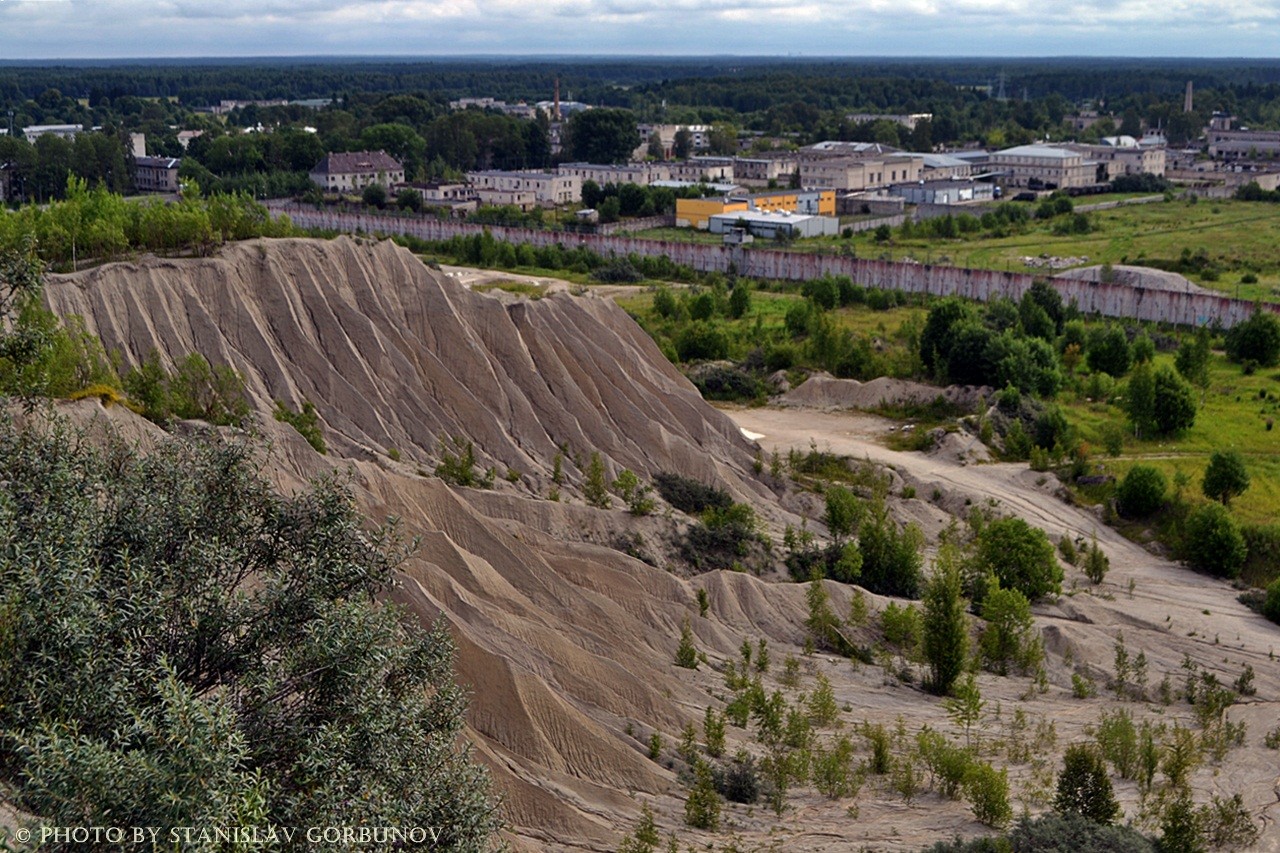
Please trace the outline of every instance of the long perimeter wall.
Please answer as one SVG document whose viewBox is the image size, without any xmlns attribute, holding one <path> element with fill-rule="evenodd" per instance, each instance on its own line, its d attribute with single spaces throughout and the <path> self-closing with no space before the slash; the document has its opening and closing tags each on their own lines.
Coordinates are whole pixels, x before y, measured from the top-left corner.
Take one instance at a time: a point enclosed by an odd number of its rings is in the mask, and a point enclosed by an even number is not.
<svg viewBox="0 0 1280 853">
<path fill-rule="evenodd" d="M 487 228 L 495 239 L 516 244 L 584 246 L 602 255 L 664 256 L 700 272 L 735 270 L 738 274 L 751 277 L 803 281 L 827 274 L 849 276 L 859 285 L 941 296 L 954 295 L 984 301 L 1002 297 L 1018 300 L 1038 277 L 1029 274 L 914 263 L 861 259 L 840 255 L 643 239 L 621 235 L 587 234 L 501 226 L 483 226 L 428 218 L 330 211 L 292 204 L 270 203 L 274 213 L 287 214 L 298 227 L 354 233 L 411 235 L 428 241 L 473 235 Z M 1246 319 L 1254 311 L 1254 303 L 1213 294 L 1175 291 L 1053 277 L 1047 279 L 1069 304 L 1073 300 L 1084 313 L 1194 326 L 1218 324 L 1226 329 Z M 1263 304 L 1265 309 L 1280 313 L 1280 304 Z"/>
</svg>

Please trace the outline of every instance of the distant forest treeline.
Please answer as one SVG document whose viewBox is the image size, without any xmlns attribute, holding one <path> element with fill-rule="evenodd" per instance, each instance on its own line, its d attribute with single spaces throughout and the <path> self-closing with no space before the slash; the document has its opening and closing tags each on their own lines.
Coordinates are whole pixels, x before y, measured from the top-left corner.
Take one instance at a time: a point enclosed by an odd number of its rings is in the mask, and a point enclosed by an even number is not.
<svg viewBox="0 0 1280 853">
<path fill-rule="evenodd" d="M 1198 90 L 1230 91 L 1242 102 L 1280 94 L 1280 60 L 1069 58 L 1037 59 L 897 59 L 641 58 L 626 60 L 555 59 L 360 60 L 343 58 L 121 62 L 0 63 L 0 105 L 20 103 L 52 88 L 95 103 L 120 97 L 175 98 L 185 106 L 205 106 L 225 99 L 340 98 L 346 94 L 415 91 L 447 97 L 482 96 L 528 101 L 550 99 L 558 77 L 563 96 L 594 104 L 635 108 L 655 97 L 670 104 L 727 107 L 743 113 L 761 110 L 781 99 L 803 99 L 820 108 L 903 107 L 906 99 L 933 95 L 931 82 L 964 89 L 991 86 L 994 93 L 1002 79 L 1009 98 L 1036 100 L 1055 94 L 1069 101 L 1179 96 L 1189 79 Z M 849 86 L 851 81 L 870 81 L 870 85 Z"/>
<path fill-rule="evenodd" d="M 531 102 L 550 99 L 559 79 L 561 98 L 632 111 L 615 114 L 611 124 L 631 126 L 632 121 L 715 124 L 713 153 L 732 153 L 742 130 L 760 135 L 759 147 L 802 145 L 825 139 L 875 141 L 915 151 L 969 144 L 998 148 L 1044 139 L 1083 138 L 1160 127 L 1175 146 L 1196 140 L 1214 110 L 1228 111 L 1253 128 L 1280 128 L 1280 61 L 1080 59 L 949 60 L 639 59 L 634 60 L 532 59 L 511 63 L 479 59 L 436 61 L 355 60 L 337 59 L 209 60 L 202 63 L 0 63 L 0 123 L 14 125 L 77 123 L 105 131 L 68 141 L 46 136 L 31 146 L 19 137 L 0 137 L 0 163 L 10 163 L 17 195 L 39 202 L 62 194 L 68 172 L 118 191 L 129 191 L 128 132 L 145 132 L 149 153 L 184 158 L 182 174 L 212 192 L 244 191 L 259 197 L 303 194 L 310 186 L 306 172 L 327 152 L 381 148 L 404 161 L 412 179 L 451 177 L 471 168 L 545 168 L 559 159 L 589 159 L 595 147 L 572 121 L 564 133 L 565 152 L 553 158 L 546 115 L 532 121 L 483 110 L 449 111 L 449 100 L 467 96 Z M 223 100 L 328 99 L 326 107 L 248 105 L 219 118 L 194 110 Z M 910 130 L 892 121 L 856 124 L 847 115 L 858 112 L 932 112 L 933 119 Z M 1114 117 L 1078 134 L 1065 120 L 1086 99 Z M 1188 79 L 1195 87 L 1194 112 L 1183 112 L 1182 95 Z M 205 131 L 185 149 L 178 143 L 178 129 Z M 616 147 L 623 158 L 633 145 L 620 141 Z M 260 124 L 271 133 L 244 133 Z"/>
</svg>

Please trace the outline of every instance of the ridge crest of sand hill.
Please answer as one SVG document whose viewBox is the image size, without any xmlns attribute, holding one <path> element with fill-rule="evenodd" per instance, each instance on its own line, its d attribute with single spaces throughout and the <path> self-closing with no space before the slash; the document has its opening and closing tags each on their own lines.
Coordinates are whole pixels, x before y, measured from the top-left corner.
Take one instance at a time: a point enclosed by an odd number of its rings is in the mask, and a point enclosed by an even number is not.
<svg viewBox="0 0 1280 853">
<path fill-rule="evenodd" d="M 474 441 L 478 468 L 518 472 L 544 494 L 555 457 L 564 448 L 565 474 L 576 482 L 593 452 L 600 452 L 611 476 L 625 466 L 646 477 L 667 469 L 705 480 L 726 479 L 733 490 L 764 494 L 746 475 L 754 450 L 728 418 L 710 408 L 634 322 L 610 300 L 560 294 L 537 300 L 511 300 L 469 291 L 393 243 L 341 238 L 329 241 L 306 239 L 259 240 L 229 245 L 208 259 L 145 259 L 49 279 L 45 298 L 55 314 L 81 316 L 109 353 L 119 353 L 125 367 L 137 365 L 155 349 L 167 365 L 195 351 L 214 364 L 229 364 L 242 373 L 253 408 L 268 414 L 279 399 L 296 410 L 307 400 L 316 406 L 331 452 L 355 458 L 384 454 L 390 448 L 432 470 L 443 438 Z"/>
</svg>

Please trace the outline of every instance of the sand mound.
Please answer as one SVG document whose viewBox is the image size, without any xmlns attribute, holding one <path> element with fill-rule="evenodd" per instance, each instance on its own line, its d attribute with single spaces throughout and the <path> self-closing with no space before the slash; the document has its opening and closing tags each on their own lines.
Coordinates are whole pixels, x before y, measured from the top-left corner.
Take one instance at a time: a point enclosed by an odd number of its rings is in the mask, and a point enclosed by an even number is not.
<svg viewBox="0 0 1280 853">
<path fill-rule="evenodd" d="M 1131 265 L 1113 265 L 1110 270 L 1113 283 L 1134 287 L 1192 293 L 1210 294 L 1215 292 L 1198 286 L 1180 274 L 1155 268 Z M 1057 277 L 1100 283 L 1104 274 L 1104 266 L 1098 265 L 1068 270 L 1057 273 Z"/>
<path fill-rule="evenodd" d="M 924 724 L 961 738 L 939 700 L 890 676 L 889 669 L 803 654 L 806 588 L 727 571 L 684 580 L 609 547 L 608 536 L 621 531 L 653 542 L 677 530 L 679 522 L 587 508 L 576 496 L 585 455 L 599 451 L 610 469 L 669 470 L 718 481 L 765 512 L 785 513 L 751 469 L 755 449 L 730 418 L 708 407 L 627 316 L 606 300 L 558 295 L 531 301 L 489 297 L 442 278 L 394 245 L 344 240 L 257 242 L 230 247 L 216 258 L 114 265 L 50 282 L 48 301 L 61 314 L 76 313 L 130 364 L 156 349 L 169 361 L 195 351 L 241 370 L 270 446 L 263 470 L 285 489 L 338 468 L 371 520 L 395 516 L 422 544 L 403 565 L 394 598 L 425 622 L 444 617 L 458 640 L 458 678 L 470 687 L 469 735 L 499 783 L 513 846 L 525 850 L 613 850 L 648 801 L 664 831 L 679 831 L 681 846 L 720 846 L 728 836 L 694 832 L 680 822 L 685 789 L 672 767 L 680 730 L 725 702 L 724 668 L 745 640 L 768 639 L 775 667 L 762 678 L 775 690 L 786 654 L 801 660 L 801 690 L 810 690 L 819 671 L 830 676 L 846 733 L 862 719 L 915 730 Z M 985 743 L 1010 736 L 1013 708 L 1058 727 L 1057 749 L 1086 735 L 1102 707 L 1142 708 L 1141 703 L 1075 700 L 1070 691 L 1073 666 L 1105 687 L 1117 635 L 1148 656 L 1152 686 L 1190 655 L 1228 684 L 1248 661 L 1257 669 L 1258 697 L 1230 712 L 1249 716 L 1249 747 L 1196 772 L 1196 792 L 1241 790 L 1252 814 L 1274 812 L 1275 756 L 1259 743 L 1274 722 L 1280 682 L 1271 654 L 1276 630 L 1240 606 L 1226 585 L 1167 566 L 1053 496 L 1044 476 L 1008 465 L 958 466 L 958 447 L 934 455 L 897 454 L 848 435 L 860 415 L 750 409 L 734 415 L 781 453 L 817 438 L 824 448 L 895 465 L 893 493 L 914 487 L 916 498 L 895 502 L 895 515 L 916 520 L 932 535 L 976 505 L 1021 514 L 1053 535 L 1096 536 L 1114 564 L 1106 584 L 1036 607 L 1050 653 L 1045 693 L 1030 690 L 1029 679 L 979 676 L 989 711 L 980 727 Z M 747 849 L 829 851 L 863 849 L 914 850 L 940 839 L 983 832 L 965 804 L 928 793 L 909 803 L 873 779 L 858 800 L 859 818 L 810 789 L 791 797 L 781 820 L 766 807 L 727 807 L 726 820 Z M 494 491 L 453 488 L 431 475 L 441 434 L 474 440 L 481 463 L 520 474 Z M 884 380 L 860 384 L 818 376 L 791 393 L 831 400 L 822 407 L 873 406 L 885 399 L 931 401 L 939 389 Z M 316 405 L 332 452 L 322 457 L 270 413 L 275 399 Z M 154 441 L 159 431 L 130 413 L 91 401 L 64 407 L 81 419 L 108 418 L 130 435 Z M 672 665 L 684 621 L 710 664 L 692 672 Z M 854 642 L 872 643 L 885 599 L 867 595 L 871 618 L 852 632 Z M 556 454 L 564 454 L 565 500 L 545 500 Z M 729 729 L 728 755 L 754 744 L 755 724 Z M 1033 768 L 1023 761 L 1009 767 L 1016 791 L 1035 791 Z M 828 582 L 833 613 L 849 614 L 852 588 Z M 654 730 L 669 744 L 660 763 L 648 760 L 645 745 Z M 1157 712 L 1187 725 L 1192 711 L 1179 702 Z M 1280 849 L 1272 814 L 1257 849 Z M 1136 813 L 1136 788 L 1117 788 L 1127 813 Z M 697 590 L 706 590 L 707 613 L 700 616 Z"/>
<path fill-rule="evenodd" d="M 911 381 L 880 377 L 866 382 L 850 379 L 838 379 L 823 372 L 811 377 L 802 384 L 784 393 L 777 401 L 780 405 L 824 409 L 873 409 L 883 405 L 931 403 L 939 397 L 963 408 L 971 409 L 992 392 L 990 388 L 969 386 L 952 386 L 941 388 Z"/>
<path fill-rule="evenodd" d="M 512 301 L 471 291 L 423 265 L 412 254 L 388 242 L 373 243 L 341 238 L 333 241 L 294 240 L 256 241 L 230 246 L 214 258 L 114 264 L 71 276 L 52 277 L 46 293 L 55 313 L 81 315 L 109 352 L 120 352 L 126 365 L 136 364 L 155 349 L 168 361 L 198 351 L 215 364 L 230 364 L 245 376 L 250 397 L 260 410 L 269 411 L 277 398 L 297 408 L 307 399 L 316 405 L 333 452 L 355 458 L 382 456 L 395 447 L 408 464 L 434 469 L 442 437 L 472 439 L 481 466 L 522 473 L 527 486 L 544 494 L 556 454 L 564 451 L 564 469 L 573 483 L 594 450 L 602 453 L 610 476 L 625 466 L 645 475 L 669 469 L 743 489 L 753 449 L 728 420 L 706 407 L 697 393 L 631 319 L 610 300 L 557 295 L 534 301 Z"/>
</svg>

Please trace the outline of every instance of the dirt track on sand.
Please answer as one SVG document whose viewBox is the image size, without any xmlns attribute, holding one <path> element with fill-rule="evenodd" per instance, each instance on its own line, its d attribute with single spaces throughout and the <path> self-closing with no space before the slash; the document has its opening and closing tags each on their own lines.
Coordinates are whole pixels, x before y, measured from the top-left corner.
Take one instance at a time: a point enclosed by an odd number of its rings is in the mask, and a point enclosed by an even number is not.
<svg viewBox="0 0 1280 853">
<path fill-rule="evenodd" d="M 1229 684 L 1245 662 L 1256 671 L 1258 693 L 1232 708 L 1230 718 L 1247 722 L 1246 746 L 1232 752 L 1212 778 L 1196 778 L 1198 800 L 1209 791 L 1226 795 L 1239 790 L 1264 831 L 1255 850 L 1280 851 L 1280 782 L 1277 753 L 1261 746 L 1262 736 L 1280 721 L 1280 665 L 1273 656 L 1280 648 L 1280 630 L 1236 601 L 1237 592 L 1224 582 L 1191 571 L 1152 554 L 1101 523 L 1090 511 L 1061 501 L 1056 481 L 1013 463 L 963 466 L 921 453 L 893 451 L 878 443 L 877 437 L 886 431 L 886 422 L 874 417 L 797 409 L 725 408 L 726 413 L 767 451 L 809 448 L 812 439 L 819 449 L 892 466 L 919 495 L 962 496 L 976 506 L 993 500 L 999 512 L 1020 516 L 1056 540 L 1063 534 L 1097 540 L 1112 562 L 1101 595 L 1081 593 L 1035 609 L 1051 660 L 1069 646 L 1078 667 L 1086 660 L 1101 692 L 1111 671 L 1114 633 L 1122 630 L 1131 655 L 1143 649 L 1151 666 L 1153 686 L 1167 671 L 1176 686 L 1181 684 L 1180 663 L 1185 653 Z M 1048 696 L 1052 716 L 1065 731 L 1095 720 L 1099 710 L 1093 702 L 1055 702 Z M 1068 568 L 1065 587 L 1089 585 L 1078 573 Z M 1183 703 L 1169 707 L 1150 706 L 1157 716 L 1187 708 Z M 1134 720 L 1148 716 L 1135 706 Z"/>
</svg>

